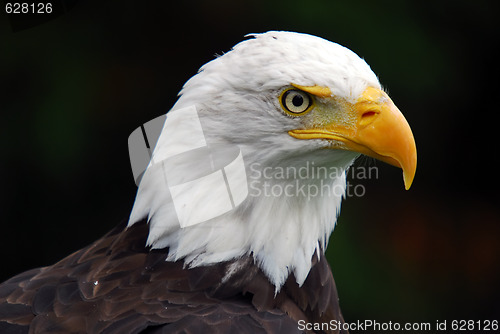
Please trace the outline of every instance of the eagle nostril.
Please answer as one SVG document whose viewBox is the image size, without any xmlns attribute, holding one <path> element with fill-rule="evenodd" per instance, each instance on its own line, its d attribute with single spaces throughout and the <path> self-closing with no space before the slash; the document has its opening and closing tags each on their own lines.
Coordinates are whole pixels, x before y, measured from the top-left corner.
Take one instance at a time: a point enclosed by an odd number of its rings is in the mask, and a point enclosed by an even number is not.
<svg viewBox="0 0 500 334">
<path fill-rule="evenodd" d="M 368 110 L 370 111 L 367 111 L 362 114 L 358 124 L 360 126 L 365 126 L 371 123 L 376 117 L 379 113 L 379 112 L 372 110 Z"/>
<path fill-rule="evenodd" d="M 368 111 L 364 113 L 363 112 L 362 118 L 368 118 L 376 115 L 378 113 L 374 111 Z"/>
</svg>

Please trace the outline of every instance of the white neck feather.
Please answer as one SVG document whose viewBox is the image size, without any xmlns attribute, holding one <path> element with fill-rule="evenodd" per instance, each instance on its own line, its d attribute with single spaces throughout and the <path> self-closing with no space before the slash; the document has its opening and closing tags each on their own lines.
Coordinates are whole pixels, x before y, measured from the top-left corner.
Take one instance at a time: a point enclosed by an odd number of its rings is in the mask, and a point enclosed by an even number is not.
<svg viewBox="0 0 500 334">
<path fill-rule="evenodd" d="M 299 285 L 303 283 L 309 273 L 312 255 L 316 252 L 320 257 L 327 246 L 328 240 L 334 228 L 346 186 L 345 171 L 357 155 L 351 152 L 326 150 L 319 145 L 316 150 L 310 151 L 312 143 L 308 143 L 308 152 L 301 152 L 301 147 L 297 145 L 295 153 L 279 160 L 274 159 L 275 155 L 264 154 L 263 152 L 275 152 L 267 141 L 238 145 L 242 152 L 246 168 L 248 196 L 239 206 L 225 214 L 199 224 L 181 228 L 168 188 L 163 181 L 164 174 L 161 164 L 148 169 L 141 182 L 129 222 L 129 226 L 147 217 L 151 226 L 147 244 L 155 248 L 169 247 L 168 261 L 183 260 L 190 267 L 203 266 L 231 260 L 246 255 L 251 255 L 278 291 L 292 271 Z M 194 200 L 202 206 L 206 198 L 214 196 L 211 185 L 197 191 Z M 152 158 L 159 157 L 168 145 L 161 145 L 161 138 Z M 169 132 L 170 136 L 178 137 L 173 142 L 181 142 L 187 134 Z M 290 137 L 291 143 L 303 144 Z M 209 121 L 204 120 L 205 128 L 209 127 Z"/>
</svg>

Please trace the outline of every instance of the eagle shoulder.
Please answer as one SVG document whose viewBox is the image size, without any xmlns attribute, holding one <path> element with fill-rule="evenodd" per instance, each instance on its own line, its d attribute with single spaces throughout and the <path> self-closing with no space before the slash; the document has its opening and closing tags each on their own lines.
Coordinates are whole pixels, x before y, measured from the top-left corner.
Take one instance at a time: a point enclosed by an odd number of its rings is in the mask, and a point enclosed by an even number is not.
<svg viewBox="0 0 500 334">
<path fill-rule="evenodd" d="M 0 285 L 0 333 L 9 333 L 128 333 L 301 333 L 298 327 L 298 320 L 310 322 L 328 322 L 332 319 L 342 321 L 335 284 L 326 259 L 314 257 L 311 270 L 303 286 L 299 287 L 292 273 L 279 293 L 275 296 L 275 289 L 250 256 L 210 266 L 191 268 L 185 268 L 182 261 L 167 262 L 168 249 L 157 250 L 144 247 L 148 231 L 148 224 L 144 221 L 125 229 L 123 225 L 117 227 L 96 242 L 70 255 L 52 266 L 34 269 L 15 276 Z"/>
</svg>

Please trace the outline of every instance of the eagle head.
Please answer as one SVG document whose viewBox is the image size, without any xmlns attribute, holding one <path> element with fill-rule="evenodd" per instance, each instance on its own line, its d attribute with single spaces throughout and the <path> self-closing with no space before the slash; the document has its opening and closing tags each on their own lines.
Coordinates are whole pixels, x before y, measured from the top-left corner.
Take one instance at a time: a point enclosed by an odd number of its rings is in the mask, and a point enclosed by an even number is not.
<svg viewBox="0 0 500 334">
<path fill-rule="evenodd" d="M 416 147 L 410 127 L 401 113 L 383 90 L 377 78 L 365 61 L 347 48 L 321 38 L 305 34 L 272 31 L 261 34 L 254 34 L 227 53 L 206 64 L 185 84 L 175 105 L 169 113 L 153 154 L 153 160 L 183 145 L 200 132 L 207 147 L 238 148 L 244 162 L 246 179 L 231 183 L 232 189 L 246 187 L 244 199 L 228 211 L 197 224 L 180 227 L 172 192 L 165 184 L 165 172 L 160 163 L 148 168 L 140 184 L 128 226 L 142 219 L 148 219 L 149 227 L 148 245 L 154 248 L 169 248 L 167 261 L 182 261 L 189 267 L 204 266 L 250 255 L 278 291 L 291 273 L 301 286 L 310 271 L 312 255 L 322 256 L 335 225 L 346 186 L 346 171 L 359 155 L 363 154 L 401 168 L 406 189 L 410 188 L 416 169 Z M 193 191 L 193 187 L 184 187 L 184 192 L 191 191 L 189 197 L 202 212 L 222 204 L 223 196 L 207 183 Z M 180 173 L 191 174 L 196 168 L 180 168 Z M 195 110 L 196 124 L 189 120 L 193 113 L 186 110 Z M 193 124 L 201 125 L 201 131 L 195 130 Z"/>
</svg>

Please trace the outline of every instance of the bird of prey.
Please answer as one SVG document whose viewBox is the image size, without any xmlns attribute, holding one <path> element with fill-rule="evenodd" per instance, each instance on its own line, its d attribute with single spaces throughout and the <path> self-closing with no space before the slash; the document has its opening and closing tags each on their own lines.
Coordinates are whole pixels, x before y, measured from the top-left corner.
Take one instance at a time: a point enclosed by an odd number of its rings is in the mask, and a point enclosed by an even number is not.
<svg viewBox="0 0 500 334">
<path fill-rule="evenodd" d="M 356 158 L 362 154 L 401 168 L 406 189 L 410 188 L 416 169 L 416 146 L 408 123 L 381 86 L 377 77 L 364 60 L 345 47 L 318 37 L 299 33 L 272 31 L 251 35 L 228 52 L 204 65 L 184 86 L 175 105 L 167 114 L 148 167 L 142 176 L 130 218 L 93 243 L 50 266 L 28 270 L 0 284 L 0 333 L 301 333 L 305 332 L 346 333 L 334 279 L 324 254 L 329 238 L 335 226 L 346 187 L 346 172 Z M 202 169 L 206 151 L 214 173 L 200 176 L 189 160 Z M 325 177 L 303 172 L 305 168 L 329 171 Z M 234 195 L 227 210 L 219 208 L 227 204 L 228 191 Z M 225 164 L 238 159 L 239 165 Z M 177 156 L 187 156 L 183 163 Z M 180 178 L 173 183 L 172 175 Z"/>
</svg>

